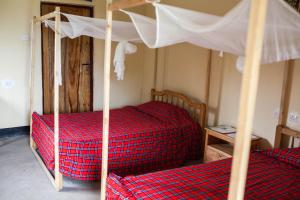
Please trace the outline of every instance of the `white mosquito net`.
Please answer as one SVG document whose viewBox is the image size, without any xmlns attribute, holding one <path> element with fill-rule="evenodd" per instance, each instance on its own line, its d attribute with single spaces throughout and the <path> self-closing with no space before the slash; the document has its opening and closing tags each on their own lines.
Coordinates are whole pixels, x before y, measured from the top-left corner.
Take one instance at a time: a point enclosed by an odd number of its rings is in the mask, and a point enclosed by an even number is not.
<svg viewBox="0 0 300 200">
<path fill-rule="evenodd" d="M 61 38 L 68 37 L 73 39 L 83 35 L 99 39 L 105 39 L 106 26 L 107 24 L 105 19 L 100 19 L 80 16 L 62 13 L 61 14 L 67 18 L 69 22 L 61 22 Z M 113 26 L 112 41 L 120 42 L 123 41 L 128 41 L 137 42 L 141 41 L 139 36 L 132 22 L 113 21 Z M 55 22 L 51 20 L 45 20 L 44 23 L 54 30 L 55 26 Z"/>
<path fill-rule="evenodd" d="M 243 69 L 247 36 L 248 22 L 251 4 L 251 0 L 242 0 L 239 4 L 224 16 L 217 16 L 158 3 L 154 3 L 156 14 L 156 19 L 149 18 L 132 12 L 124 11 L 131 19 L 133 23 L 116 21 L 113 22 L 112 41 L 122 42 L 123 48 L 117 48 L 116 57 L 122 58 L 119 63 L 124 63 L 124 57 L 125 53 L 132 53 L 136 51 L 128 51 L 124 47 L 131 45 L 124 45 L 124 42 L 139 42 L 143 41 L 149 48 L 158 48 L 184 42 L 211 49 L 230 53 L 239 56 L 237 63 L 237 67 Z M 295 10 L 282 0 L 269 0 L 266 21 L 264 43 L 261 61 L 263 64 L 298 58 L 300 57 L 300 16 Z M 68 18 L 69 22 L 63 22 L 61 26 L 62 37 L 68 37 L 73 38 L 84 35 L 101 39 L 105 39 L 106 20 L 98 19 L 65 14 L 61 13 Z M 54 29 L 54 22 L 48 20 L 44 22 Z M 121 66 L 119 74 L 124 75 L 125 66 Z"/>
<path fill-rule="evenodd" d="M 127 42 L 127 41 L 136 42 L 142 42 L 135 28 L 133 23 L 127 22 L 117 21 L 113 21 L 113 28 L 112 41 L 119 42 L 116 49 L 114 59 L 115 72 L 118 80 L 124 80 L 125 64 L 125 54 L 132 54 L 137 51 L 137 47 L 134 45 Z M 60 13 L 68 19 L 68 22 L 61 22 L 61 38 L 69 37 L 69 38 L 73 39 L 83 35 L 99 39 L 105 39 L 106 27 L 106 20 L 80 16 L 62 13 Z M 42 22 L 48 27 L 55 31 L 55 22 L 51 20 L 46 20 Z M 58 63 L 58 83 L 62 86 L 61 63 Z"/>
<path fill-rule="evenodd" d="M 251 4 L 251 0 L 243 0 L 232 10 L 222 17 L 207 14 L 184 9 L 158 3 L 154 4 L 156 11 L 156 21 L 140 15 L 131 12 L 123 11 L 130 16 L 141 38 L 148 47 L 153 48 L 157 48 L 182 42 L 186 42 L 203 47 L 211 49 L 231 53 L 240 56 L 237 65 L 243 65 L 243 59 L 245 52 L 247 38 L 248 22 Z M 269 63 L 298 58 L 300 57 L 300 16 L 295 10 L 282 0 L 269 0 L 265 31 L 264 43 L 261 63 Z"/>
</svg>

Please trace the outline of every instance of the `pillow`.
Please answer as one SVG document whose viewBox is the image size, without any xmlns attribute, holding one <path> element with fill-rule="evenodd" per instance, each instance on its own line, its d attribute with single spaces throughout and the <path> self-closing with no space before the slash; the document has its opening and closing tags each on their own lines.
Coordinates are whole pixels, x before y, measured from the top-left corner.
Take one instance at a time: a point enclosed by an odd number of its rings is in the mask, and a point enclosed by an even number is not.
<svg viewBox="0 0 300 200">
<path fill-rule="evenodd" d="M 283 162 L 290 164 L 297 167 L 300 167 L 300 148 L 287 148 L 283 149 L 279 149 L 269 150 L 262 151 L 262 153 L 270 157 L 272 157 Z"/>
<path fill-rule="evenodd" d="M 167 103 L 160 102 L 156 101 L 153 101 L 137 106 L 138 110 L 139 110 L 154 117 L 159 119 L 165 122 L 173 122 L 177 123 L 181 122 L 193 122 L 187 111 L 174 105 Z"/>
</svg>

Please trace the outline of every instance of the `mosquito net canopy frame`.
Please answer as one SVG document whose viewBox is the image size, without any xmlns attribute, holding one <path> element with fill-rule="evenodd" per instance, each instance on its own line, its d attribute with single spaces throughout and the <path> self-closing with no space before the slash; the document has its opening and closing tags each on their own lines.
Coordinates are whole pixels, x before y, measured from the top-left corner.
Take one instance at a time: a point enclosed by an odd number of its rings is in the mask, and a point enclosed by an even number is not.
<svg viewBox="0 0 300 200">
<path fill-rule="evenodd" d="M 105 39 L 106 35 L 106 27 L 107 25 L 106 20 L 79 16 L 61 13 L 59 7 L 56 7 L 55 11 L 40 17 L 34 17 L 31 24 L 31 56 L 30 93 L 30 146 L 35 156 L 41 165 L 56 190 L 59 191 L 63 188 L 63 179 L 62 175 L 59 171 L 59 85 L 62 85 L 61 66 L 61 39 L 67 37 L 72 39 L 83 35 L 99 39 Z M 54 64 L 54 117 L 54 160 L 55 164 L 54 175 L 48 170 L 38 153 L 36 145 L 32 137 L 32 115 L 34 110 L 35 80 L 35 26 L 40 23 L 43 23 L 54 31 L 55 35 Z M 114 34 L 112 34 L 111 40 L 119 43 L 117 46 L 114 60 L 115 68 L 119 81 L 124 78 L 124 72 L 125 68 L 124 64 L 125 60 L 125 54 L 132 54 L 137 50 L 135 46 L 126 41 L 138 42 L 142 42 L 139 38 L 135 28 L 132 23 L 118 21 L 114 21 L 115 29 Z M 61 15 L 65 16 L 69 22 L 61 21 Z"/>
</svg>

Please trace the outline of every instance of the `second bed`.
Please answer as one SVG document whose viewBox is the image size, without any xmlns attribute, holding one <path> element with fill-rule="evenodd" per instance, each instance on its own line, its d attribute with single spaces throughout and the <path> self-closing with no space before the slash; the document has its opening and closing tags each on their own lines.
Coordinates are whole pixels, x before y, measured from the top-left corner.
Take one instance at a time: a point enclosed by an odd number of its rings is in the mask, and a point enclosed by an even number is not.
<svg viewBox="0 0 300 200">
<path fill-rule="evenodd" d="M 231 171 L 232 158 L 204 164 L 201 164 L 180 168 L 145 174 L 146 175 L 120 177 L 114 174 L 110 174 L 107 181 L 107 199 L 110 200 L 167 200 L 171 199 L 190 200 L 198 199 L 213 200 L 220 200 L 227 199 L 228 195 L 229 182 Z M 253 152 L 250 157 L 245 195 L 244 199 L 253 200 L 300 200 L 300 147 L 293 149 L 282 149 L 269 150 L 258 152 Z"/>
</svg>

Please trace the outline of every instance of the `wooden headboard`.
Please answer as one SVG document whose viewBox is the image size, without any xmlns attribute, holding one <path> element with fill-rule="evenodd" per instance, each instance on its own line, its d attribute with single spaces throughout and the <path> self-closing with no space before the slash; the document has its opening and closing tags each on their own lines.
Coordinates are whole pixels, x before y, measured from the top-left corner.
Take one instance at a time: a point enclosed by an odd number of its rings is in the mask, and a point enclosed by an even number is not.
<svg viewBox="0 0 300 200">
<path fill-rule="evenodd" d="M 158 91 L 154 90 L 156 89 L 152 89 L 151 92 L 151 97 L 152 101 L 158 101 L 172 104 L 187 110 L 190 115 L 192 119 L 199 123 L 202 129 L 203 127 L 203 130 L 206 126 L 206 104 L 204 103 L 199 103 L 192 100 L 186 96 L 180 93 L 171 91 L 170 90 Z"/>
<path fill-rule="evenodd" d="M 294 138 L 292 139 L 296 138 L 300 138 L 300 132 L 289 128 L 281 125 L 278 125 L 276 130 L 275 143 L 274 147 L 276 148 L 280 148 L 281 146 L 282 139 L 284 135 L 287 136 Z"/>
</svg>

